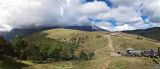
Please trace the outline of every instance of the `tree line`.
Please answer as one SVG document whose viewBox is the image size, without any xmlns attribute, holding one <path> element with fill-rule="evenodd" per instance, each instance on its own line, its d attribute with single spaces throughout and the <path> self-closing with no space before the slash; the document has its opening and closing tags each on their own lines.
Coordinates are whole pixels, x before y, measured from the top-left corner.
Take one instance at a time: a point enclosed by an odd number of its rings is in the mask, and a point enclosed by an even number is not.
<svg viewBox="0 0 160 69">
<path fill-rule="evenodd" d="M 0 59 L 2 60 L 6 58 L 15 58 L 21 62 L 21 60 L 25 60 L 40 61 L 58 61 L 75 60 L 91 60 L 93 58 L 94 54 L 95 53 L 82 51 L 81 52 L 79 55 L 80 56 L 75 56 L 75 51 L 79 46 L 78 44 L 66 42 L 61 42 L 57 40 L 55 40 L 48 38 L 38 37 L 38 39 L 28 39 L 23 36 L 24 35 L 18 34 L 12 41 L 8 41 L 2 36 L 0 36 Z"/>
</svg>

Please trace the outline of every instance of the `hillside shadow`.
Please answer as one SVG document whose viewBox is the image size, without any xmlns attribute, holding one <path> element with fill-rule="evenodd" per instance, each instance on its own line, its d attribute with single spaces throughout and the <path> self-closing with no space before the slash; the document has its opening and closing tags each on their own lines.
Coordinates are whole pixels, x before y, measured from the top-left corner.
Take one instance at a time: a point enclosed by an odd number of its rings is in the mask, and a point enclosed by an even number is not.
<svg viewBox="0 0 160 69">
<path fill-rule="evenodd" d="M 127 31 L 123 31 L 123 33 L 131 34 L 144 37 L 149 38 L 155 40 L 155 42 L 158 42 L 156 43 L 160 42 L 160 28 L 158 27 L 154 28 L 152 28 L 143 30 L 139 30 Z"/>
<path fill-rule="evenodd" d="M 28 67 L 29 65 L 22 63 L 18 62 L 15 60 L 9 57 L 4 56 L 0 55 L 0 69 L 21 69 L 25 67 Z"/>
<path fill-rule="evenodd" d="M 34 61 L 31 63 L 42 64 L 51 63 L 53 61 Z"/>
<path fill-rule="evenodd" d="M 0 60 L 1 61 L 0 64 L 0 69 L 22 69 L 22 68 L 30 66 L 31 65 L 28 65 L 26 64 L 13 61 L 5 61 L 7 60 L 3 61 L 5 60 Z"/>
</svg>

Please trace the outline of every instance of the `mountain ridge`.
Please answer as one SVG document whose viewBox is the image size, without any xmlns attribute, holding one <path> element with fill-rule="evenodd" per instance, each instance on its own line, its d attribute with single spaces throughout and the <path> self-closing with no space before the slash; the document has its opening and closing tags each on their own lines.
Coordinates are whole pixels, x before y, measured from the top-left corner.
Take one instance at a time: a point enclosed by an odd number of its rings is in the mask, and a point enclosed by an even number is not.
<svg viewBox="0 0 160 69">
<path fill-rule="evenodd" d="M 128 34 L 133 34 L 139 36 L 141 36 L 153 39 L 159 42 L 160 42 L 160 36 L 159 38 L 160 32 L 160 27 L 156 27 L 152 28 L 140 30 L 136 30 L 128 31 L 121 31 Z"/>
<path fill-rule="evenodd" d="M 14 38 L 16 38 L 14 37 L 18 34 L 21 34 L 25 36 L 27 36 L 37 32 L 40 32 L 46 30 L 60 28 L 71 29 L 85 31 L 105 31 L 105 30 L 98 27 L 94 25 L 89 25 L 91 26 L 68 26 L 62 27 L 58 26 L 48 27 L 38 28 L 24 29 L 17 29 L 17 28 L 10 30 L 12 31 L 6 32 L 0 32 L 0 35 L 2 35 L 8 40 L 12 40 Z"/>
</svg>

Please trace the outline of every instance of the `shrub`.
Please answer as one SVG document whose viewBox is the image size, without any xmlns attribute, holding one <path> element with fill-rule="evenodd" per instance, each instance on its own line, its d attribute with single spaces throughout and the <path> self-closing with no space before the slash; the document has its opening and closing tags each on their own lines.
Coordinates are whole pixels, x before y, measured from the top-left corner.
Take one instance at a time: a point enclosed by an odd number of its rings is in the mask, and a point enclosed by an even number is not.
<svg viewBox="0 0 160 69">
<path fill-rule="evenodd" d="M 80 60 L 91 60 L 93 58 L 94 54 L 93 52 L 87 52 L 81 51 L 81 52 L 79 56 Z"/>
</svg>

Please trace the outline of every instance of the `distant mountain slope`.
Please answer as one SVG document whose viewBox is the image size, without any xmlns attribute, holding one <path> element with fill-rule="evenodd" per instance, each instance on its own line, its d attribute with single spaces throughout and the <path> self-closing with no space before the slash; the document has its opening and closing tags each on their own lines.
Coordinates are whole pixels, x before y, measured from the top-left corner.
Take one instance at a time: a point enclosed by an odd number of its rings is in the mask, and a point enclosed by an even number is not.
<svg viewBox="0 0 160 69">
<path fill-rule="evenodd" d="M 5 34 L 7 40 L 10 40 L 14 38 L 17 34 L 21 34 L 25 36 L 27 36 L 36 32 L 39 32 L 45 30 L 58 28 L 60 27 L 47 27 L 45 28 L 40 28 L 36 29 L 38 28 L 30 29 L 13 29 Z"/>
<path fill-rule="evenodd" d="M 105 31 L 105 30 L 98 27 L 94 25 L 90 26 L 72 26 L 62 27 L 68 29 L 72 29 L 84 31 Z"/>
<path fill-rule="evenodd" d="M 124 33 L 132 34 L 146 37 L 152 39 L 156 40 L 160 42 L 160 27 L 156 27 L 154 28 L 147 29 L 143 30 L 139 30 L 129 31 L 124 31 Z"/>
<path fill-rule="evenodd" d="M 1 32 L 0 30 L 0 35 L 5 35 L 6 32 Z"/>
<path fill-rule="evenodd" d="M 4 33 L 6 34 L 0 32 L 0 34 L 4 35 L 5 37 L 6 35 L 6 39 L 9 40 L 13 39 L 17 34 L 24 34 L 22 35 L 27 36 L 36 32 L 38 32 L 51 29 L 62 28 L 71 29 L 85 31 L 105 31 L 105 30 L 98 27 L 94 25 L 90 26 L 73 26 L 59 27 L 60 26 L 50 27 L 40 28 L 36 29 L 38 28 L 30 29 L 14 29 L 9 32 Z"/>
</svg>

